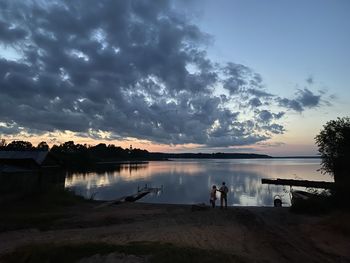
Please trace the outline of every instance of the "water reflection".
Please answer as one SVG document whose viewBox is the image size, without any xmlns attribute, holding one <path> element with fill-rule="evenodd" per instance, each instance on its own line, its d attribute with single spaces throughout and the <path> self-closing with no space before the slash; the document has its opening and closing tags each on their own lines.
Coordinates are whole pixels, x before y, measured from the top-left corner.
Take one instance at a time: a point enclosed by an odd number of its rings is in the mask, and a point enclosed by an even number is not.
<svg viewBox="0 0 350 263">
<path fill-rule="evenodd" d="M 290 200 L 288 190 L 281 186 L 270 186 L 261 184 L 261 178 L 283 178 L 331 181 L 331 178 L 321 174 L 317 171 L 320 166 L 320 159 L 287 159 L 265 160 L 187 160 L 163 162 L 151 162 L 147 164 L 131 165 L 120 165 L 117 170 L 112 171 L 68 174 L 66 178 L 65 186 L 88 198 L 92 196 L 99 200 L 111 200 L 135 193 L 138 187 L 146 185 L 157 187 L 164 186 L 162 195 L 147 195 L 141 202 L 188 204 L 204 202 L 208 204 L 210 188 L 214 185 L 220 186 L 224 180 L 229 188 L 228 205 L 272 206 L 274 195 L 279 194 L 282 198 L 284 205 L 290 205 Z"/>
</svg>

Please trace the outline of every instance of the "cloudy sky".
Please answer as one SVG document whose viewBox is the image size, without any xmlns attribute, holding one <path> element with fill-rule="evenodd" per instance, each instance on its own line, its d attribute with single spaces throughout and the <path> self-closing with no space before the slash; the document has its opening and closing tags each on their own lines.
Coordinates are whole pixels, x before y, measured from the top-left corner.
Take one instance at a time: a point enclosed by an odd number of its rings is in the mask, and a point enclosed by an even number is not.
<svg viewBox="0 0 350 263">
<path fill-rule="evenodd" d="M 346 0 L 329 1 L 225 0 L 216 1 L 202 0 L 184 1 L 148 0 L 123 0 L 30 1 L 2 0 L 0 6 L 0 136 L 8 140 L 23 139 L 37 143 L 43 139 L 50 144 L 71 140 L 93 144 L 100 142 L 112 143 L 126 147 L 130 144 L 153 151 L 180 152 L 255 152 L 276 155 L 315 155 L 314 137 L 328 120 L 349 115 L 350 83 L 350 2 Z"/>
</svg>

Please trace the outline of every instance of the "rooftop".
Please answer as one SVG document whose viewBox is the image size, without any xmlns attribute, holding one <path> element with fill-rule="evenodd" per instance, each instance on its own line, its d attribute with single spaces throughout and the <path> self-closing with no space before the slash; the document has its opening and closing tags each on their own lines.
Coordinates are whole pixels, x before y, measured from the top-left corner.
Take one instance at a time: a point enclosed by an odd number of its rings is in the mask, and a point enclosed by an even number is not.
<svg viewBox="0 0 350 263">
<path fill-rule="evenodd" d="M 0 151 L 0 160 L 3 159 L 19 160 L 30 159 L 34 160 L 38 165 L 41 165 L 47 157 L 48 153 L 47 151 Z"/>
</svg>

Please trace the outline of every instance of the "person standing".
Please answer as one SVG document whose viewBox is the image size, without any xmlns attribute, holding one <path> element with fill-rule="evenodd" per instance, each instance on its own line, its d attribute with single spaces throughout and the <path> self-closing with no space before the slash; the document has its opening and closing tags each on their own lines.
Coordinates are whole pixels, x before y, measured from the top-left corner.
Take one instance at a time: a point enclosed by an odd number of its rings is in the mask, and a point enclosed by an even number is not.
<svg viewBox="0 0 350 263">
<path fill-rule="evenodd" d="M 225 184 L 225 182 L 222 182 L 222 185 L 219 190 L 221 194 L 220 195 L 220 201 L 221 209 L 223 209 L 223 203 L 225 203 L 225 209 L 227 209 L 227 198 L 228 188 Z"/>
<path fill-rule="evenodd" d="M 217 198 L 216 197 L 216 193 L 217 189 L 215 185 L 214 184 L 210 193 L 210 204 L 211 204 L 214 209 L 215 207 L 215 203 Z"/>
</svg>

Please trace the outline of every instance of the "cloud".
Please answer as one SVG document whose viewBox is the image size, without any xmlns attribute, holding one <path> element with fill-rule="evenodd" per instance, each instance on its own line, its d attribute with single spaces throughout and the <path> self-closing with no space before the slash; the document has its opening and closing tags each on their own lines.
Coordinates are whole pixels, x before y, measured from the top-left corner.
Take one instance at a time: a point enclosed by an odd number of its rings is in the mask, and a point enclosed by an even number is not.
<svg viewBox="0 0 350 263">
<path fill-rule="evenodd" d="M 313 92 L 306 88 L 297 90 L 296 95 L 297 96 L 293 99 L 282 98 L 278 97 L 277 100 L 280 106 L 283 107 L 294 110 L 298 112 L 301 112 L 305 110 L 305 108 L 312 108 L 320 106 L 322 93 L 319 93 L 319 95 L 314 94 Z"/>
<path fill-rule="evenodd" d="M 17 134 L 21 132 L 21 129 L 14 123 L 1 123 L 0 121 L 0 134 L 10 135 L 13 134 Z"/>
<path fill-rule="evenodd" d="M 2 20 L 0 20 L 0 39 L 4 44 L 11 43 L 15 42 L 22 39 L 26 36 L 26 31 L 20 28 L 14 27 L 10 24 Z"/>
<path fill-rule="evenodd" d="M 131 137 L 166 144 L 180 144 L 193 143 L 213 147 L 247 145 L 267 140 L 274 134 L 283 132 L 283 125 L 275 123 L 282 117 L 267 108 L 273 103 L 283 108 L 293 109 L 300 112 L 307 108 L 318 107 L 321 97 L 306 89 L 299 90 L 295 99 L 280 98 L 266 90 L 262 77 L 247 66 L 230 62 L 224 65 L 219 65 L 208 58 L 204 48 L 210 36 L 203 32 L 178 10 L 173 7 L 171 1 L 162 0 L 146 1 L 141 0 L 119 1 L 108 0 L 94 1 L 22 1 L 9 0 L 1 2 L 0 17 L 0 44 L 12 46 L 22 58 L 15 61 L 10 61 L 0 57 L 0 122 L 5 123 L 0 130 L 4 133 L 17 132 L 16 127 L 33 134 L 47 133 L 59 131 L 72 131 L 79 135 L 94 138 L 121 138 Z M 253 113 L 256 108 L 260 109 L 258 117 Z"/>
<path fill-rule="evenodd" d="M 298 90 L 297 95 L 297 100 L 305 107 L 309 107 L 309 108 L 318 106 L 320 103 L 321 99 L 321 95 L 316 95 L 312 92 L 306 88 L 303 90 Z"/>
<path fill-rule="evenodd" d="M 273 114 L 267 110 L 263 110 L 258 113 L 258 118 L 263 122 L 270 122 L 273 118 Z"/>
<path fill-rule="evenodd" d="M 262 126 L 262 128 L 269 131 L 274 134 L 283 134 L 285 130 L 283 126 L 279 124 L 274 123 L 272 124 Z"/>
<path fill-rule="evenodd" d="M 284 142 L 260 142 L 256 144 L 259 145 L 259 146 L 264 148 L 279 147 L 286 145 Z"/>
<path fill-rule="evenodd" d="M 252 107 L 258 107 L 262 105 L 262 103 L 259 98 L 255 97 L 251 99 L 250 99 L 248 104 Z"/>
<path fill-rule="evenodd" d="M 304 110 L 304 109 L 300 103 L 300 102 L 294 99 L 280 98 L 276 99 L 278 100 L 279 106 L 294 110 L 300 112 Z"/>
<path fill-rule="evenodd" d="M 311 76 L 310 76 L 307 78 L 306 79 L 307 84 L 312 85 L 314 82 L 314 78 Z"/>
</svg>

